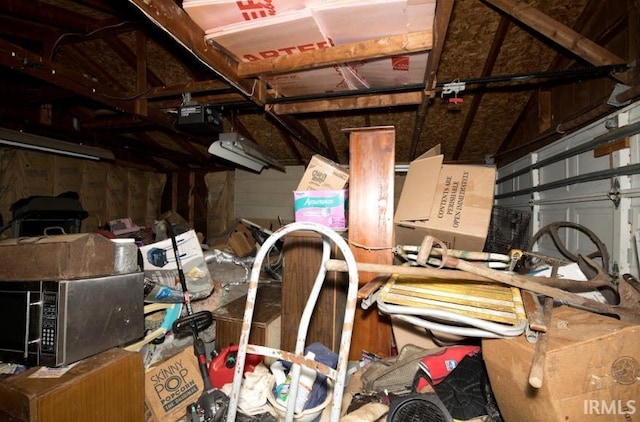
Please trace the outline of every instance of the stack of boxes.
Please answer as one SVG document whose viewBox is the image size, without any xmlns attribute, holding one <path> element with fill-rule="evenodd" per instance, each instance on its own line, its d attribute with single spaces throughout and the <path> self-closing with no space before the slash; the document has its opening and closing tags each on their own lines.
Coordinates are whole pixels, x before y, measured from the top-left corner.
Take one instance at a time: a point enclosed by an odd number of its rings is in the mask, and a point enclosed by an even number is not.
<svg viewBox="0 0 640 422">
<path fill-rule="evenodd" d="M 348 183 L 349 173 L 338 164 L 320 155 L 313 155 L 297 188 L 294 192 L 294 204 L 295 222 L 303 221 L 319 223 L 338 231 L 346 231 L 348 221 Z"/>
</svg>

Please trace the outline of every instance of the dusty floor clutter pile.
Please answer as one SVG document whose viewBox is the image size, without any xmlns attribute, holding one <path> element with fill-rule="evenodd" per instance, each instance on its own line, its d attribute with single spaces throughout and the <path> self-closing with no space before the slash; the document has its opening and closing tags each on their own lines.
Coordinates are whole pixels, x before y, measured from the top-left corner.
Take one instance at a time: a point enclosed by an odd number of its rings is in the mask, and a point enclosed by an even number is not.
<svg viewBox="0 0 640 422">
<path fill-rule="evenodd" d="M 495 178 L 494 168 L 444 164 L 437 148 L 411 163 L 394 222 L 397 233 L 392 265 L 358 262 L 346 237 L 348 196 L 342 201 L 341 218 L 332 221 L 334 203 L 326 198 L 349 189 L 349 177 L 337 164 L 318 156 L 307 168 L 296 191 L 325 199 L 309 206 L 313 215 L 296 214 L 296 221 L 269 228 L 242 218 L 227 231 L 207 240 L 176 214 L 163 215 L 152 227 L 139 227 L 128 219 L 116 220 L 92 233 L 13 238 L 0 241 L 0 264 L 8 269 L 2 282 L 2 315 L 10 319 L 15 309 L 42 300 L 43 316 L 13 327 L 0 336 L 0 354 L 7 374 L 0 386 L 0 407 L 10 420 L 32 420 L 49 411 L 61 422 L 90 416 L 70 403 L 86 399 L 86 388 L 108 399 L 90 409 L 114 420 L 158 422 L 270 421 L 357 421 L 456 420 L 489 422 L 579 420 L 624 420 L 635 413 L 640 390 L 640 283 L 630 274 L 612 275 L 607 248 L 588 227 L 566 222 L 551 223 L 530 238 L 524 234 L 529 221 L 525 212 L 493 206 L 491 183 L 470 183 Z M 388 318 L 393 335 L 387 355 L 368 350 L 352 340 L 361 310 L 372 318 Z M 576 230 L 591 239 L 596 250 L 588 254 L 574 253 L 561 242 L 560 231 Z M 557 254 L 546 256 L 536 249 L 544 241 L 557 247 Z M 364 284 L 358 278 L 363 271 L 381 275 Z M 426 186 L 419 181 L 436 169 L 439 176 Z M 43 340 L 21 344 L 38 330 Z M 425 202 L 415 192 L 427 187 L 430 194 Z M 50 400 L 59 400 L 65 405 L 52 410 Z M 123 405 L 113 410 L 113 399 Z"/>
</svg>

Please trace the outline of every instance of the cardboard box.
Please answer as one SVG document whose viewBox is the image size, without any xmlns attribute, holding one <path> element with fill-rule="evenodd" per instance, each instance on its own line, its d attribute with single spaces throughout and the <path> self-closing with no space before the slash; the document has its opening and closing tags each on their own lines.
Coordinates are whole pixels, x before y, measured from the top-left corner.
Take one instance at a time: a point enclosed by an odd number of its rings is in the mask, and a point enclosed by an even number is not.
<svg viewBox="0 0 640 422">
<path fill-rule="evenodd" d="M 214 241 L 211 246 L 215 248 L 229 251 L 239 257 L 244 257 L 250 255 L 255 254 L 256 250 L 256 241 L 250 229 L 245 224 L 238 222 L 232 230 Z"/>
<path fill-rule="evenodd" d="M 311 190 L 309 191 L 294 191 L 294 217 L 296 222 L 302 221 L 319 223 L 336 230 L 343 230 L 347 228 L 348 216 L 348 190 Z"/>
<path fill-rule="evenodd" d="M 296 191 L 317 190 L 344 190 L 347 185 L 349 177 L 349 172 L 336 163 L 320 155 L 313 155 L 297 188 Z"/>
<path fill-rule="evenodd" d="M 201 244 L 194 230 L 189 230 L 176 236 L 176 241 L 180 262 L 184 272 L 187 289 L 194 300 L 202 299 L 209 296 L 213 290 L 213 282 L 203 253 Z M 171 239 L 165 239 L 139 248 L 143 258 L 145 278 L 151 279 L 159 285 L 181 290 L 181 286 L 175 281 L 179 279 L 177 263 Z M 149 298 L 150 302 L 161 298 Z"/>
<path fill-rule="evenodd" d="M 534 421 L 538 422 L 555 421 L 615 421 L 636 420 L 640 411 L 640 326 L 585 311 L 562 306 L 553 310 L 552 320 L 549 326 L 543 385 L 537 391 L 527 383 L 535 345 L 526 341 L 525 336 L 505 339 L 483 339 L 482 351 L 493 392 L 505 422 L 516 421 Z M 626 408 L 630 415 L 624 414 Z"/>
<path fill-rule="evenodd" d="M 7 414 L 19 421 L 63 422 L 76 421 L 109 422 L 140 422 L 144 416 L 144 369 L 141 354 L 115 348 L 78 362 L 73 366 L 58 368 L 33 367 L 24 372 L 6 377 L 0 383 L 0 409 Z"/>
<path fill-rule="evenodd" d="M 410 164 L 394 217 L 396 244 L 420 245 L 425 235 L 431 235 L 446 243 L 449 248 L 455 249 L 481 251 L 485 243 L 492 210 L 496 176 L 496 169 L 492 166 L 470 165 L 443 165 L 443 156 L 438 145 L 419 157 Z"/>
<path fill-rule="evenodd" d="M 166 422 L 175 422 L 186 416 L 187 406 L 197 401 L 204 389 L 204 385 L 197 360 L 192 347 L 188 347 L 170 358 L 147 369 L 145 376 L 145 396 L 144 401 L 147 408 L 147 422 L 151 420 Z"/>
<path fill-rule="evenodd" d="M 73 234 L 49 236 L 10 238 L 0 242 L 0 266 L 3 270 L 2 280 L 53 280 L 100 277 L 114 275 L 115 253 L 114 243 L 102 235 L 91 233 Z"/>
</svg>

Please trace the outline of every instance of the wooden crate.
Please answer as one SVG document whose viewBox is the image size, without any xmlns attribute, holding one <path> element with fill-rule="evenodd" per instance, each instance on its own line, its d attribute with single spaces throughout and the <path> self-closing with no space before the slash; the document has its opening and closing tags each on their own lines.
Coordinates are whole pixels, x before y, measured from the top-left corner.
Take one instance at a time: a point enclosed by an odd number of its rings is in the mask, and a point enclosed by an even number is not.
<svg viewBox="0 0 640 422">
<path fill-rule="evenodd" d="M 13 420 L 24 422 L 58 422 L 81 421 L 104 422 L 140 422 L 144 420 L 144 369 L 141 354 L 115 348 L 78 362 L 62 375 L 56 378 L 39 378 L 34 376 L 42 367 L 34 367 L 24 372 L 5 378 L 0 384 L 0 408 Z"/>
<path fill-rule="evenodd" d="M 280 284 L 263 285 L 258 288 L 249 341 L 250 344 L 261 345 L 279 349 L 281 332 L 281 289 Z M 216 336 L 215 340 L 216 348 L 220 350 L 232 344 L 238 345 L 242 329 L 242 325 L 246 303 L 246 295 L 245 295 L 212 312 L 216 323 Z"/>
</svg>

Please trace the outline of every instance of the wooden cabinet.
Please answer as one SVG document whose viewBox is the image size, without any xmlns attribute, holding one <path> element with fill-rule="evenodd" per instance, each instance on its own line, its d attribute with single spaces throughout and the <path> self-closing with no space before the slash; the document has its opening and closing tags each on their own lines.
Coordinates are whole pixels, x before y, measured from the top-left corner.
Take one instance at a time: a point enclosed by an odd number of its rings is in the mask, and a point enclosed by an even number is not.
<svg viewBox="0 0 640 422">
<path fill-rule="evenodd" d="M 277 284 L 259 286 L 256 295 L 256 300 L 249 340 L 249 344 L 262 345 L 274 348 L 280 348 L 281 324 L 281 286 Z M 238 345 L 241 336 L 244 314 L 246 306 L 247 294 L 213 311 L 213 316 L 216 321 L 216 347 L 219 351 L 232 344 Z"/>
<path fill-rule="evenodd" d="M 7 414 L 0 415 L 0 421 L 15 420 L 26 422 L 60 422 L 81 421 L 104 422 L 140 422 L 144 420 L 144 370 L 141 353 L 130 352 L 116 348 L 78 362 L 59 377 L 43 378 L 35 375 L 42 367 L 34 367 L 26 371 L 6 378 L 0 382 L 0 409 Z"/>
<path fill-rule="evenodd" d="M 322 263 L 322 239 L 319 233 L 314 232 L 296 231 L 285 236 L 283 250 L 282 299 L 282 314 L 283 322 L 281 334 L 281 349 L 291 351 L 295 349 L 299 323 L 310 292 Z M 339 349 L 341 332 L 344 316 L 348 279 L 348 273 L 329 272 L 326 277 L 313 314 L 310 322 L 306 344 L 319 342 L 337 353 Z M 342 259 L 337 255 L 339 249 L 332 244 L 332 258 Z"/>
</svg>

